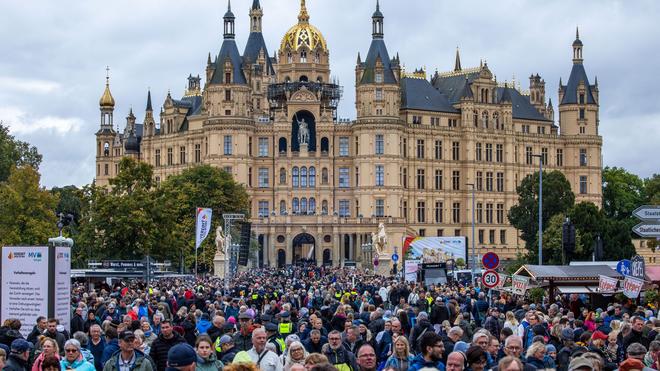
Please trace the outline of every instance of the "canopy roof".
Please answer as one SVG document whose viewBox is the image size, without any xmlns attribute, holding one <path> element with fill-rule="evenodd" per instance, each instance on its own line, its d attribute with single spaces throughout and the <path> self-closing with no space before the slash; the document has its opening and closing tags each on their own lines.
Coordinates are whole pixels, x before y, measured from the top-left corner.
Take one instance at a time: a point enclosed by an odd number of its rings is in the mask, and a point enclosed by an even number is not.
<svg viewBox="0 0 660 371">
<path fill-rule="evenodd" d="M 569 266 L 547 265 L 542 266 L 536 265 L 524 265 L 516 271 L 516 275 L 528 276 L 537 281 L 598 281 L 600 275 L 608 276 L 613 278 L 622 279 L 623 276 L 608 266 L 604 265 L 578 266 Z"/>
</svg>

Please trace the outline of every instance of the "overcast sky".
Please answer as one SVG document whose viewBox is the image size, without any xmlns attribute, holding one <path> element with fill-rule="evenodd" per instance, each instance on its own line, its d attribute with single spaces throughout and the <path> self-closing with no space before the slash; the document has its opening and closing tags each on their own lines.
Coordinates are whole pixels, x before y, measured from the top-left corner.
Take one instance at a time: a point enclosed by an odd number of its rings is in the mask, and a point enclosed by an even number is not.
<svg viewBox="0 0 660 371">
<path fill-rule="evenodd" d="M 0 119 L 9 124 L 14 135 L 35 145 L 44 156 L 42 184 L 48 187 L 74 184 L 79 186 L 90 183 L 94 177 L 95 133 L 99 126 L 98 101 L 104 89 L 106 64 L 110 66 L 111 90 L 116 101 L 115 122 L 123 129 L 128 111 L 132 106 L 139 122 L 143 119 L 147 90 L 150 86 L 157 112 L 170 88 L 175 97 L 182 96 L 188 74 L 204 76 L 207 54 L 218 54 L 222 41 L 222 16 L 226 10 L 226 1 L 115 0 L 111 1 L 31 0 L 0 2 L 0 56 Z M 598 76 L 601 97 L 600 132 L 604 140 L 603 151 L 604 165 L 621 166 L 643 177 L 660 172 L 660 75 L 657 70 L 660 60 L 660 1 L 638 1 L 522 1 L 381 0 L 381 9 L 385 16 L 385 39 L 391 56 L 397 52 L 408 71 L 425 66 L 429 72 L 452 70 L 456 46 L 460 47 L 463 67 L 475 67 L 483 57 L 499 81 L 517 79 L 526 90 L 530 73 L 538 73 L 546 80 L 546 96 L 552 98 L 556 110 L 559 77 L 566 83 L 570 72 L 575 26 L 579 25 L 584 48 L 584 65 L 591 81 Z M 365 57 L 371 38 L 371 18 L 376 0 L 307 0 L 311 22 L 321 30 L 328 42 L 332 73 L 344 87 L 344 95 L 339 111 L 340 118 L 354 118 L 354 68 L 358 51 Z M 286 30 L 297 22 L 298 0 L 261 0 L 264 12 L 263 27 L 270 56 L 277 49 Z M 249 27 L 248 13 L 252 0 L 232 0 L 232 9 L 236 16 L 236 39 L 240 52 L 244 49 Z"/>
</svg>

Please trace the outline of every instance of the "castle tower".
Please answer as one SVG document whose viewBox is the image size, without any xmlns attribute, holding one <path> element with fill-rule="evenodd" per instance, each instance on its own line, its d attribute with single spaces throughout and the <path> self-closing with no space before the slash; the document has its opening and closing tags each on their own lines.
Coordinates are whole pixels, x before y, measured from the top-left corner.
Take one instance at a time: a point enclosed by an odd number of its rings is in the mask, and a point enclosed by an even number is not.
<svg viewBox="0 0 660 371">
<path fill-rule="evenodd" d="M 112 174 L 113 154 L 113 143 L 116 133 L 113 127 L 113 114 L 115 105 L 115 101 L 111 93 L 109 85 L 109 67 L 106 70 L 106 84 L 105 89 L 99 102 L 101 116 L 100 121 L 100 127 L 96 134 L 97 147 L 96 162 L 96 185 L 105 185 L 109 184 L 109 178 L 117 174 Z"/>
<path fill-rule="evenodd" d="M 254 0 L 249 13 L 250 19 L 250 32 L 243 55 L 244 63 L 243 70 L 252 92 L 250 100 L 252 108 L 252 116 L 259 121 L 268 118 L 268 109 L 267 88 L 269 83 L 274 82 L 274 74 L 273 62 L 270 57 L 268 51 L 262 32 L 262 22 L 263 12 L 259 0 Z"/>
</svg>

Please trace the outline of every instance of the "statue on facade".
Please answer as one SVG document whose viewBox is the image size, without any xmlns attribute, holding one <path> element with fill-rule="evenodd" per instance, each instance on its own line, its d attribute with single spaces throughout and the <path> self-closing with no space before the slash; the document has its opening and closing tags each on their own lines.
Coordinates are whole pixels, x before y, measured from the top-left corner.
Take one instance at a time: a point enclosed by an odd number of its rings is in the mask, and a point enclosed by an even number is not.
<svg viewBox="0 0 660 371">
<path fill-rule="evenodd" d="M 299 144 L 308 144 L 309 140 L 309 131 L 308 126 L 303 117 L 303 119 L 297 121 L 299 127 L 298 132 L 298 136 Z"/>
<path fill-rule="evenodd" d="M 225 254 L 225 236 L 223 232 L 222 226 L 218 226 L 216 229 L 216 235 L 215 242 L 217 250 L 217 253 L 219 253 L 223 255 Z"/>
<path fill-rule="evenodd" d="M 387 243 L 387 236 L 385 228 L 384 223 L 380 222 L 378 228 L 378 232 L 376 233 L 372 232 L 372 243 L 374 247 L 377 254 L 380 255 L 384 254 Z"/>
</svg>

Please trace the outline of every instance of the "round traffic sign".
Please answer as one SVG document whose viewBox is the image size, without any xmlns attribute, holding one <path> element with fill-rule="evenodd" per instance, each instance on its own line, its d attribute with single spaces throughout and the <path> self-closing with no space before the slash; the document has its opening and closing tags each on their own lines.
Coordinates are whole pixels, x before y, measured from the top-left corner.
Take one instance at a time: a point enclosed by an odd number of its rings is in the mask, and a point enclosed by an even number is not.
<svg viewBox="0 0 660 371">
<path fill-rule="evenodd" d="M 496 271 L 492 270 L 488 270 L 482 274 L 482 282 L 485 287 L 490 288 L 496 287 L 499 284 L 500 278 L 499 274 Z"/>
<path fill-rule="evenodd" d="M 491 270 L 495 269 L 499 266 L 500 262 L 499 256 L 496 253 L 492 252 L 487 252 L 482 258 L 482 263 L 485 268 L 489 270 Z"/>
<path fill-rule="evenodd" d="M 391 256 L 392 261 L 397 262 L 399 259 L 399 255 L 395 253 Z"/>
<path fill-rule="evenodd" d="M 373 264 L 374 266 L 378 266 L 379 265 L 379 261 L 378 257 L 374 257 Z"/>
</svg>

